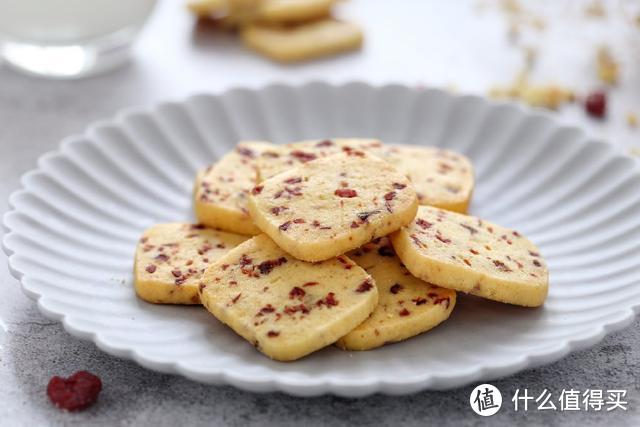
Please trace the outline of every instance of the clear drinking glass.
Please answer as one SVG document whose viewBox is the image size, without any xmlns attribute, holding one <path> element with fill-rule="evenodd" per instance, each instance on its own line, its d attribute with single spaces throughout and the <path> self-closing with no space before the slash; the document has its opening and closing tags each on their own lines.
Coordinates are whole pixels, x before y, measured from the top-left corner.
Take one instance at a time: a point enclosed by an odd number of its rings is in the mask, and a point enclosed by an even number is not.
<svg viewBox="0 0 640 427">
<path fill-rule="evenodd" d="M 110 69 L 122 63 L 127 58 L 130 45 L 150 14 L 157 0 L 0 0 L 0 54 L 6 62 L 15 68 L 31 74 L 55 78 L 75 78 L 93 74 Z"/>
</svg>

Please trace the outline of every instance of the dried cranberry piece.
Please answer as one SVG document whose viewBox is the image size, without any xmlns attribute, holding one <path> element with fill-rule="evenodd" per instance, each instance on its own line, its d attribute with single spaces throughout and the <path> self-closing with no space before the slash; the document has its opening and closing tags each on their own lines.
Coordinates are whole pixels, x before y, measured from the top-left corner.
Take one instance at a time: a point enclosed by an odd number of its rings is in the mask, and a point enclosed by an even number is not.
<svg viewBox="0 0 640 427">
<path fill-rule="evenodd" d="M 83 410 L 95 403 L 102 388 L 102 383 L 100 378 L 86 371 L 78 371 L 68 378 L 64 378 L 57 376 L 52 377 L 47 387 L 47 394 L 52 403 L 58 408 L 69 411 L 78 411 Z"/>
<path fill-rule="evenodd" d="M 339 189 L 336 189 L 334 193 L 337 196 L 345 198 L 350 198 L 357 197 L 357 191 L 353 189 L 348 189 L 343 188 Z"/>
<path fill-rule="evenodd" d="M 367 292 L 374 287 L 370 279 L 367 279 L 361 283 L 356 290 L 356 292 L 361 293 Z"/>
<path fill-rule="evenodd" d="M 306 293 L 302 288 L 295 286 L 297 287 L 293 287 L 289 293 L 289 299 L 302 299 L 306 294 Z"/>
<path fill-rule="evenodd" d="M 315 160 L 317 157 L 315 154 L 297 150 L 290 152 L 290 156 L 294 157 L 295 158 L 301 162 L 305 163 L 309 161 Z"/>
<path fill-rule="evenodd" d="M 607 100 L 606 94 L 602 91 L 595 91 L 587 96 L 585 103 L 585 110 L 590 116 L 598 118 L 604 118 L 606 114 Z"/>
<path fill-rule="evenodd" d="M 378 248 L 377 253 L 381 256 L 388 257 L 392 257 L 395 255 L 395 251 L 391 245 L 385 245 Z"/>
<path fill-rule="evenodd" d="M 427 229 L 431 227 L 433 224 L 423 219 L 419 218 L 415 220 L 416 224 L 423 228 L 423 229 Z"/>
<path fill-rule="evenodd" d="M 403 286 L 397 283 L 390 288 L 390 292 L 393 294 L 398 294 L 403 288 Z"/>
</svg>

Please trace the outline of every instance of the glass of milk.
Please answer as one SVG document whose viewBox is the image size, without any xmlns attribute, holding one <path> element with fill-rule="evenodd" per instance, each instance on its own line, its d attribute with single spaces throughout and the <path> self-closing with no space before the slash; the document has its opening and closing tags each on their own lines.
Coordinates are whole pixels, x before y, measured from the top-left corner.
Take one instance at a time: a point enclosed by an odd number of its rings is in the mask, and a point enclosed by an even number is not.
<svg viewBox="0 0 640 427">
<path fill-rule="evenodd" d="M 113 68 L 126 60 L 130 45 L 150 14 L 157 0 L 0 0 L 0 54 L 9 65 L 31 74 L 55 78 L 75 78 L 90 75 Z"/>
</svg>

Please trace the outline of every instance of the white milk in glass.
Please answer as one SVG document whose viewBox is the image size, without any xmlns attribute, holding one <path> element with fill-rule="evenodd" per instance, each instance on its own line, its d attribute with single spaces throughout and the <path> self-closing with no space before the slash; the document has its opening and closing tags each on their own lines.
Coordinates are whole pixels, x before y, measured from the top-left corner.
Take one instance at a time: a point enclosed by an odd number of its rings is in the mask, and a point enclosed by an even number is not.
<svg viewBox="0 0 640 427">
<path fill-rule="evenodd" d="M 155 0 L 0 0 L 0 41 L 3 45 L 2 54 L 9 63 L 32 73 L 57 77 L 72 77 L 93 73 L 98 68 L 107 68 L 123 58 L 125 51 L 154 8 Z M 65 70 L 65 62 L 70 64 Z"/>
</svg>

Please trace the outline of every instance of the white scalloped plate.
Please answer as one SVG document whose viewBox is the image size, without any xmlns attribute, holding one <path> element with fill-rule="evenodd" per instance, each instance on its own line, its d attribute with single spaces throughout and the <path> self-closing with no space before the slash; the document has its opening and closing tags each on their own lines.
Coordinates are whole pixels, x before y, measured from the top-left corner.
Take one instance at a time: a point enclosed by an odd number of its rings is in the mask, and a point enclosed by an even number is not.
<svg viewBox="0 0 640 427">
<path fill-rule="evenodd" d="M 150 111 L 127 111 L 113 120 L 91 125 L 84 135 L 66 138 L 59 151 L 43 155 L 36 169 L 22 177 L 23 188 L 10 197 L 11 210 L 3 217 L 7 232 L 3 242 L 12 272 L 46 317 L 61 321 L 71 334 L 91 341 L 110 354 L 132 359 L 153 370 L 178 374 L 206 383 L 226 383 L 257 392 L 278 390 L 298 395 L 329 393 L 356 397 L 376 392 L 400 394 L 426 389 L 442 389 L 511 374 L 536 365 L 553 362 L 571 351 L 595 344 L 607 333 L 629 324 L 640 304 L 640 170 L 634 161 L 616 153 L 609 145 L 588 140 L 580 130 L 561 127 L 545 115 L 472 97 L 456 97 L 438 90 L 416 90 L 396 85 L 374 87 L 360 83 L 337 86 L 314 83 L 299 87 L 275 85 L 258 90 L 236 89 L 217 95 L 197 95 L 183 102 L 161 104 Z M 294 363 L 277 363 L 266 358 L 199 307 L 154 306 L 138 300 L 133 293 L 131 271 L 136 240 L 144 228 L 158 222 L 191 219 L 190 192 L 195 171 L 227 151 L 240 139 L 266 139 L 278 142 L 333 136 L 371 136 L 387 141 L 434 145 L 457 150 L 471 157 L 477 170 L 477 187 L 471 212 L 487 219 L 525 232 L 541 249 L 550 264 L 550 297 L 542 309 L 525 309 L 462 296 L 450 320 L 430 332 L 402 343 L 367 352 L 346 352 L 330 347 Z"/>
</svg>

